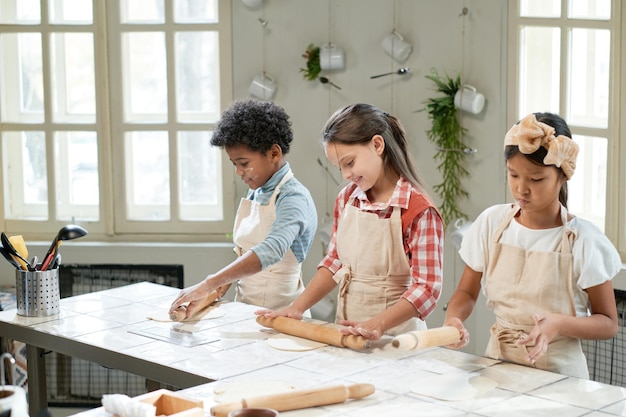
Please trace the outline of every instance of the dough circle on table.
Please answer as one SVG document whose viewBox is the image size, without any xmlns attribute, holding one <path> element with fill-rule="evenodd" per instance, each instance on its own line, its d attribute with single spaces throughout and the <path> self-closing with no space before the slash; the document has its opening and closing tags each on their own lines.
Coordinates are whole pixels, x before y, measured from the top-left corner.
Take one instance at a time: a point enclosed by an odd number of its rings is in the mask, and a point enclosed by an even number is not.
<svg viewBox="0 0 626 417">
<path fill-rule="evenodd" d="M 193 322 L 195 321 L 213 319 L 222 317 L 226 314 L 226 310 L 220 307 L 210 306 L 209 308 L 196 314 L 196 315 L 179 323 Z M 173 322 L 170 318 L 167 310 L 161 309 L 147 315 L 147 319 L 162 322 Z"/>
<path fill-rule="evenodd" d="M 414 393 L 446 401 L 458 401 L 470 399 L 480 395 L 493 389 L 497 386 L 497 382 L 491 379 L 472 373 L 453 373 L 451 374 L 446 374 L 429 377 L 413 384 L 410 390 Z"/>
<path fill-rule="evenodd" d="M 312 350 L 327 346 L 327 344 L 303 338 L 281 333 L 274 335 L 267 339 L 269 346 L 277 350 L 290 351 L 305 351 Z"/>
<path fill-rule="evenodd" d="M 219 383 L 213 390 L 214 395 L 213 398 L 215 402 L 224 403 L 239 401 L 245 398 L 268 395 L 287 392 L 296 389 L 296 387 L 286 382 L 273 380 L 259 380 L 247 379 L 249 380 L 227 381 Z"/>
</svg>

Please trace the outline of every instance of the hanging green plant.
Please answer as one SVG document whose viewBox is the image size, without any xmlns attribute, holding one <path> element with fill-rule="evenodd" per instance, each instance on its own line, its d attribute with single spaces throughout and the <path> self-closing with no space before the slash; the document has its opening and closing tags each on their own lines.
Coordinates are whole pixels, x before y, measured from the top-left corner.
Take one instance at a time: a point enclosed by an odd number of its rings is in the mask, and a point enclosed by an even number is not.
<svg viewBox="0 0 626 417">
<path fill-rule="evenodd" d="M 447 224 L 458 218 L 467 219 L 467 215 L 459 209 L 459 201 L 469 195 L 463 187 L 462 179 L 470 175 L 464 166 L 464 162 L 468 147 L 461 141 L 467 130 L 461 126 L 454 103 L 454 97 L 461 85 L 460 75 L 453 79 L 448 76 L 441 77 L 435 69 L 431 69 L 431 73 L 425 77 L 436 83 L 436 91 L 442 94 L 442 96 L 430 98 L 426 101 L 425 109 L 432 124 L 431 129 L 426 132 L 428 137 L 437 147 L 437 152 L 434 159 L 439 162 L 437 168 L 442 175 L 442 182 L 434 186 L 434 190 L 439 196 L 441 200 L 440 210 L 443 220 Z"/>
<path fill-rule="evenodd" d="M 302 56 L 306 59 L 306 68 L 300 68 L 300 72 L 302 72 L 305 79 L 311 81 L 316 79 L 321 71 L 320 60 L 320 47 L 316 46 L 310 43 L 305 52 Z"/>
</svg>

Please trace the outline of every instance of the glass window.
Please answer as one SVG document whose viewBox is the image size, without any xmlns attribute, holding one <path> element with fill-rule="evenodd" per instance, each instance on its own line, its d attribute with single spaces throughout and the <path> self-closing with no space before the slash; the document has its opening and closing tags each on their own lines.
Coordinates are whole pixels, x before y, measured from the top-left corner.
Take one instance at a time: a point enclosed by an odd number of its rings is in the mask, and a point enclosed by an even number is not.
<svg viewBox="0 0 626 417">
<path fill-rule="evenodd" d="M 45 133 L 41 131 L 18 131 L 16 132 L 3 132 L 2 137 L 4 187 L 5 203 L 4 209 L 6 218 L 23 218 L 33 220 L 48 220 L 48 193 Z"/>
<path fill-rule="evenodd" d="M 41 35 L 37 33 L 5 33 L 0 35 L 0 44 L 2 63 L 0 67 L 1 81 L 1 88 L 3 92 L 0 96 L 3 122 L 43 123 L 44 119 L 42 63 L 42 54 Z"/>
<path fill-rule="evenodd" d="M 610 30 L 576 28 L 571 31 L 571 46 L 570 75 L 571 79 L 568 92 L 570 98 L 567 102 L 568 106 L 567 117 L 571 124 L 586 126 L 606 128 L 608 126 L 610 65 Z"/>
<path fill-rule="evenodd" d="M 166 220 L 170 219 L 169 205 L 170 201 L 170 181 L 168 136 L 166 132 L 128 132 L 125 139 L 127 188 L 127 204 L 128 218 L 132 220 Z"/>
<path fill-rule="evenodd" d="M 132 33 L 124 33 L 122 37 L 123 53 L 123 69 L 125 121 L 130 122 L 167 122 L 167 82 L 165 41 L 164 32 L 134 32 Z"/>
<path fill-rule="evenodd" d="M 93 37 L 92 33 L 56 33 L 51 35 L 51 61 L 53 118 L 55 122 L 96 123 L 96 106 Z"/>
<path fill-rule="evenodd" d="M 176 78 L 177 120 L 181 122 L 214 122 L 219 119 L 220 89 L 218 34 L 214 32 L 178 32 L 176 36 Z"/>
<path fill-rule="evenodd" d="M 611 0 L 569 0 L 568 17 L 576 19 L 587 19 L 591 20 L 596 19 L 608 20 L 611 16 Z"/>
<path fill-rule="evenodd" d="M 547 27 L 523 27 L 520 32 L 519 85 L 520 92 L 519 97 L 519 108 L 518 119 L 532 112 L 541 111 L 559 112 L 560 70 L 560 29 Z"/>
<path fill-rule="evenodd" d="M 520 0 L 520 16 L 525 17 L 552 18 L 560 16 L 561 10 L 561 0 Z"/>
<path fill-rule="evenodd" d="M 605 230 L 606 195 L 607 163 L 607 138 L 574 135 L 574 139 L 579 146 L 579 151 L 575 173 L 569 181 L 568 186 L 568 205 L 571 212 L 596 224 L 601 230 Z"/>
<path fill-rule="evenodd" d="M 107 240 L 112 233 L 160 240 L 166 232 L 178 236 L 204 234 L 222 236 L 232 230 L 236 190 L 230 166 L 223 166 L 224 152 L 210 146 L 210 136 L 222 111 L 222 103 L 232 101 L 231 88 L 224 88 L 230 81 L 231 63 L 220 61 L 220 49 L 231 47 L 222 43 L 230 38 L 230 0 L 109 0 L 102 2 L 91 0 L 0 0 L 0 120 L 3 128 L 0 134 L 0 168 L 3 174 L 1 216 L 6 231 L 17 234 L 35 230 L 39 233 L 56 233 L 62 224 L 88 222 L 90 235 Z M 223 14 L 227 22 L 217 21 Z M 42 14 L 48 21 L 41 24 Z"/>
<path fill-rule="evenodd" d="M 38 24 L 41 22 L 40 5 L 40 0 L 2 0 L 0 3 L 0 24 Z"/>
</svg>

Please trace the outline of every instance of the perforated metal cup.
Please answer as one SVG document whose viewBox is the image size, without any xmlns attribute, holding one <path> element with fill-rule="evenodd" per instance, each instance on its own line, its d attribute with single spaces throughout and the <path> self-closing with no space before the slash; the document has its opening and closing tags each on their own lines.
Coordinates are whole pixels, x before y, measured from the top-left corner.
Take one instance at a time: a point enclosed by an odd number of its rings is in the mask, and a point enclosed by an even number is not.
<svg viewBox="0 0 626 417">
<path fill-rule="evenodd" d="M 32 271 L 16 270 L 16 291 L 17 313 L 23 316 L 38 317 L 51 316 L 59 313 L 59 302 L 60 298 L 59 285 L 59 268 L 43 271 Z"/>
</svg>

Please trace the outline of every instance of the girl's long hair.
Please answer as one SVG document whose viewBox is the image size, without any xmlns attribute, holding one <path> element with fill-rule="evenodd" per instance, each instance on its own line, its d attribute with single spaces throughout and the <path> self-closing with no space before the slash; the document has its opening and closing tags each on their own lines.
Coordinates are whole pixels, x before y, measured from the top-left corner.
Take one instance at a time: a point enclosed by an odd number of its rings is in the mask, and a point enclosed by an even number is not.
<svg viewBox="0 0 626 417">
<path fill-rule="evenodd" d="M 422 193 L 426 194 L 423 181 L 418 174 L 408 150 L 408 145 L 404 128 L 397 118 L 372 105 L 359 103 L 350 105 L 336 111 L 327 121 L 322 131 L 322 144 L 337 143 L 349 145 L 364 144 L 368 143 L 374 135 L 380 135 L 386 144 L 382 157 L 385 168 L 391 168 L 401 176 L 405 178 Z"/>
</svg>

